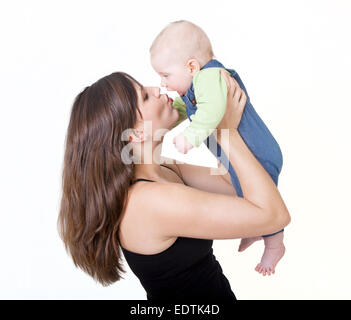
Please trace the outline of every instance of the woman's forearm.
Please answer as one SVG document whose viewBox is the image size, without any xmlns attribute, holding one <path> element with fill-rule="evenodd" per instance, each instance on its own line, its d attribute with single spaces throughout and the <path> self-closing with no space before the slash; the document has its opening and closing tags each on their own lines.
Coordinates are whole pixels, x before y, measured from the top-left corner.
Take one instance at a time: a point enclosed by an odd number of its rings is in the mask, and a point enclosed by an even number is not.
<svg viewBox="0 0 351 320">
<path fill-rule="evenodd" d="M 245 199 L 257 206 L 269 212 L 278 213 L 283 218 L 285 217 L 288 223 L 290 219 L 289 214 L 280 194 L 271 178 L 254 156 L 248 148 L 237 130 L 233 129 L 222 130 L 218 130 L 218 141 L 221 147 L 226 154 L 234 169 L 239 179 L 243 193 Z"/>
</svg>

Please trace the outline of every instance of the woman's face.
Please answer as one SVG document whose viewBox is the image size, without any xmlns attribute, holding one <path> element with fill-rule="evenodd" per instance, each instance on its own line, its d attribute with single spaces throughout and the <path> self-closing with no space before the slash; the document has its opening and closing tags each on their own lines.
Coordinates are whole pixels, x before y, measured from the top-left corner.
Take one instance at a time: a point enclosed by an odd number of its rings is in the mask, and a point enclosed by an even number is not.
<svg viewBox="0 0 351 320">
<path fill-rule="evenodd" d="M 136 88 L 138 96 L 138 105 L 141 112 L 143 118 L 141 119 L 138 113 L 138 125 L 139 125 L 146 121 L 151 121 L 152 127 L 152 131 L 153 137 L 156 130 L 161 129 L 170 129 L 177 121 L 179 116 L 178 111 L 174 108 L 172 106 L 173 101 L 165 94 L 160 95 L 160 88 L 156 87 L 141 87 L 136 84 Z"/>
</svg>

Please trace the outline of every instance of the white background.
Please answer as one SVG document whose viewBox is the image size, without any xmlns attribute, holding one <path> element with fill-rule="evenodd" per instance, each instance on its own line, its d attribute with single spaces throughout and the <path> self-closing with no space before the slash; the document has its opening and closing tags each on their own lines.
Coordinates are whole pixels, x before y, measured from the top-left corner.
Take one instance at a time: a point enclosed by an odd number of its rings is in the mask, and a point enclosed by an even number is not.
<svg viewBox="0 0 351 320">
<path fill-rule="evenodd" d="M 227 66 L 237 70 L 245 84 L 254 106 L 279 142 L 285 157 L 279 187 L 293 218 L 285 233 L 286 255 L 278 265 L 275 276 L 264 277 L 253 270 L 262 255 L 263 243 L 256 243 L 244 253 L 237 253 L 239 240 L 215 241 L 214 250 L 238 299 L 351 299 L 351 272 L 350 229 L 351 225 L 350 186 L 350 121 L 351 49 L 350 44 L 351 18 L 351 2 L 338 0 L 322 1 L 247 1 L 86 1 L 2 1 L 0 7 L 0 104 L 1 108 L 0 127 L 1 156 L 0 161 L 0 227 L 0 299 L 146 299 L 145 293 L 138 280 L 128 269 L 125 279 L 107 288 L 101 286 L 75 267 L 65 251 L 56 229 L 60 198 L 64 142 L 71 105 L 75 96 L 85 87 L 101 77 L 116 71 L 126 71 L 145 85 L 159 85 L 159 80 L 149 64 L 148 49 L 154 37 L 165 25 L 174 20 L 187 19 L 201 26 L 210 37 L 216 57 Z"/>
</svg>

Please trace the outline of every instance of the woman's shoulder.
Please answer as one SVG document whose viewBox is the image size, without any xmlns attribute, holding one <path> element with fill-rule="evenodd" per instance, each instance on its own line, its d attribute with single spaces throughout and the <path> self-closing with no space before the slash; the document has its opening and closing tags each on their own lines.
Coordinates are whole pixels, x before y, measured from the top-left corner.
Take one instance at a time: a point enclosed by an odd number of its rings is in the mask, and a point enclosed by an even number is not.
<svg viewBox="0 0 351 320">
<path fill-rule="evenodd" d="M 178 193 L 178 188 L 186 187 L 180 183 L 171 183 L 140 181 L 131 186 L 128 192 L 128 196 L 121 221 L 119 234 L 122 246 L 128 250 L 148 254 L 159 252 L 166 248 L 175 240 L 174 236 L 166 237 L 161 233 L 160 226 L 163 224 L 159 220 L 160 215 L 158 213 L 161 209 L 165 213 L 174 200 Z"/>
<path fill-rule="evenodd" d="M 185 187 L 183 181 L 181 172 L 176 164 L 168 164 L 161 164 L 165 167 L 165 172 L 167 175 L 167 182 L 154 181 L 148 180 L 150 181 L 141 180 L 136 182 L 129 187 L 127 199 L 124 212 L 125 212 L 123 219 L 128 214 L 128 221 L 132 216 L 137 215 L 139 219 L 144 220 L 150 219 L 154 210 L 158 207 L 163 207 L 168 204 L 176 191 L 180 188 Z M 145 213 L 140 217 L 140 212 Z"/>
</svg>

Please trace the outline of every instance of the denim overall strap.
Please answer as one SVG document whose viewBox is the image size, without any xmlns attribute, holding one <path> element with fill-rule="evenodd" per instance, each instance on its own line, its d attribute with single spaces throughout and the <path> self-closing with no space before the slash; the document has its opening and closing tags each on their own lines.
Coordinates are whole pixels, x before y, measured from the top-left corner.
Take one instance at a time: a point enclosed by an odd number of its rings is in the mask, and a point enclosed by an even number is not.
<svg viewBox="0 0 351 320">
<path fill-rule="evenodd" d="M 194 91 L 193 88 L 193 83 L 191 83 L 191 85 L 189 89 L 187 90 L 186 95 L 182 96 L 181 97 L 183 101 L 186 105 L 186 112 L 188 117 L 190 121 L 192 121 L 190 118 L 191 115 L 195 114 L 195 113 L 197 109 L 196 104 L 193 104 L 192 101 L 194 101 L 195 97 Z"/>
</svg>

